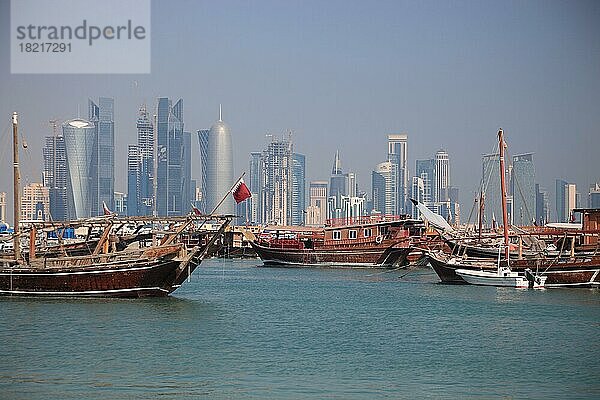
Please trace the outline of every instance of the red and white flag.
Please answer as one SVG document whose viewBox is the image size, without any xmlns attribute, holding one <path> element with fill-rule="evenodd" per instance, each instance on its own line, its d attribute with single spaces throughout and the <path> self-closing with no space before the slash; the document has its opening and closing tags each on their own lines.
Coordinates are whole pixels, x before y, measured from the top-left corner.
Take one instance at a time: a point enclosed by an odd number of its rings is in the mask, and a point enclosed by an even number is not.
<svg viewBox="0 0 600 400">
<path fill-rule="evenodd" d="M 198 216 L 202 215 L 201 211 L 192 203 L 191 204 L 192 210 L 194 214 L 194 215 Z"/>
<path fill-rule="evenodd" d="M 105 216 L 113 215 L 113 214 L 104 201 L 103 202 L 103 212 Z"/>
<path fill-rule="evenodd" d="M 241 178 L 233 188 L 232 190 L 232 194 L 237 204 L 251 197 L 251 194 L 249 189 L 242 179 Z"/>
</svg>

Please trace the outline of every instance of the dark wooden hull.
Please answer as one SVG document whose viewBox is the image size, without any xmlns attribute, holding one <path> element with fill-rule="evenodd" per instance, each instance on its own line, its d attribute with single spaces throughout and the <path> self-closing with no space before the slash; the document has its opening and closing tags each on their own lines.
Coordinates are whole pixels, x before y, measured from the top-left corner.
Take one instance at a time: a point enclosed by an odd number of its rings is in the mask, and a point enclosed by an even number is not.
<svg viewBox="0 0 600 400">
<path fill-rule="evenodd" d="M 555 262 L 551 262 L 547 267 L 542 264 L 538 265 L 534 260 L 525 259 L 511 261 L 511 268 L 516 271 L 523 271 L 528 268 L 535 272 L 537 271 L 547 277 L 544 287 L 600 287 L 600 257 L 595 257 L 585 258 L 586 257 L 573 259 L 565 258 Z"/>
<path fill-rule="evenodd" d="M 589 258 L 589 259 L 572 260 L 566 259 L 554 263 L 546 261 L 545 265 L 534 259 L 512 260 L 510 265 L 512 270 L 518 272 L 523 272 L 528 269 L 547 277 L 544 287 L 600 287 L 600 259 Z M 440 279 L 441 283 L 452 284 L 467 284 L 455 271 L 458 268 L 469 269 L 469 266 L 452 264 L 431 255 L 428 255 L 430 264 Z M 489 268 L 491 271 L 495 268 Z"/>
<path fill-rule="evenodd" d="M 235 259 L 239 258 L 243 259 L 252 258 L 257 258 L 258 256 L 255 250 L 251 247 L 229 247 L 223 246 L 218 252 L 218 257 L 223 258 L 228 258 Z"/>
<path fill-rule="evenodd" d="M 465 281 L 455 272 L 456 268 L 455 266 L 449 265 L 445 262 L 431 256 L 428 256 L 429 262 L 431 266 L 440 279 L 441 283 L 450 284 L 467 284 L 467 282 Z"/>
<path fill-rule="evenodd" d="M 171 286 L 169 282 L 174 278 L 174 272 L 180 263 L 175 260 L 158 260 L 153 262 L 132 262 L 127 265 L 111 266 L 95 266 L 83 269 L 41 270 L 34 268 L 6 268 L 0 271 L 0 294 L 5 295 L 38 296 L 114 297 L 128 297 L 167 296 L 171 291 Z"/>
<path fill-rule="evenodd" d="M 194 270 L 201 260 L 198 256 L 199 248 L 183 258 L 178 258 L 179 245 L 165 248 L 150 249 L 140 257 L 119 260 L 111 259 L 109 255 L 97 257 L 98 262 L 93 262 L 94 257 L 89 257 L 77 266 L 81 259 L 73 258 L 60 258 L 51 260 L 57 265 L 46 268 L 39 264 L 34 267 L 25 265 L 11 265 L 0 269 L 0 295 L 19 296 L 53 296 L 76 297 L 155 297 L 166 296 L 178 288 L 181 284 Z"/>
<path fill-rule="evenodd" d="M 252 246 L 263 262 L 265 266 L 321 267 L 366 268 L 372 267 L 379 268 L 390 268 L 406 264 L 408 255 L 412 249 L 407 247 L 374 247 L 339 248 L 333 249 L 305 249 L 271 248 L 252 242 Z"/>
</svg>

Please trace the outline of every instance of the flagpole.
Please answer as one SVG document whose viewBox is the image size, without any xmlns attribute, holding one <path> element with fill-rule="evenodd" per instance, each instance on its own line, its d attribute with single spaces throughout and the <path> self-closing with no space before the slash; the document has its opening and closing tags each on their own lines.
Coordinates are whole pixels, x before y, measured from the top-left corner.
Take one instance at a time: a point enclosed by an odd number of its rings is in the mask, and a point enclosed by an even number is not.
<svg viewBox="0 0 600 400">
<path fill-rule="evenodd" d="M 209 215 L 209 216 L 215 213 L 217 210 L 222 204 L 226 199 L 229 194 L 235 187 L 245 175 L 245 172 L 243 172 L 241 176 L 238 178 L 225 195 L 215 207 Z"/>
<path fill-rule="evenodd" d="M 245 225 L 247 229 L 248 227 L 249 222 L 248 209 L 248 202 L 245 202 Z"/>
<path fill-rule="evenodd" d="M 200 226 L 195 230 L 199 231 L 201 229 L 208 220 L 210 216 L 212 216 L 226 199 L 235 187 L 242 179 L 245 175 L 244 171 L 242 174 L 235 182 L 231 187 L 228 192 L 224 195 L 220 202 L 214 208 L 210 214 L 206 215 Z"/>
<path fill-rule="evenodd" d="M 210 214 L 203 216 L 205 217 L 200 226 L 195 231 L 199 231 L 209 219 L 216 211 L 235 187 L 245 175 L 245 171 L 235 182 L 217 205 Z M 172 243 L 175 238 L 194 221 L 194 218 L 189 218 L 187 222 L 184 224 L 166 240 L 162 244 L 164 245 Z"/>
</svg>

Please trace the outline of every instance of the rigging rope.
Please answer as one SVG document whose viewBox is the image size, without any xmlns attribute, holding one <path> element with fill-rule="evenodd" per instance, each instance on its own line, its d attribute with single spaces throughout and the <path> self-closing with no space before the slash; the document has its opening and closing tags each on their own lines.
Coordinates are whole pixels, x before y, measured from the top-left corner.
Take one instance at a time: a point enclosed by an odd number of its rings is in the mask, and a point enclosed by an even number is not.
<svg viewBox="0 0 600 400">
<path fill-rule="evenodd" d="M 487 171 L 484 168 L 482 180 L 480 193 L 484 193 L 484 197 L 488 202 L 488 196 L 485 196 L 490 182 L 492 178 L 492 173 L 494 170 L 493 164 L 489 164 L 485 166 L 487 167 L 489 165 L 493 167 L 489 167 Z M 488 204 L 491 206 L 492 212 L 498 204 L 496 196 L 490 196 Z M 492 148 L 493 152 L 488 155 L 499 156 L 499 143 L 496 143 Z M 483 223 L 487 222 L 485 219 L 485 212 L 482 217 Z M 486 171 L 487 173 L 487 177 L 485 177 Z"/>
<path fill-rule="evenodd" d="M 529 223 L 525 224 L 528 225 L 534 219 L 528 207 L 523 194 L 519 180 L 515 174 L 513 169 L 512 179 L 515 182 L 520 196 L 520 199 L 525 207 L 526 216 L 528 219 Z M 515 219 L 515 214 L 517 210 L 515 210 L 514 203 L 515 205 L 514 198 L 515 194 L 513 189 L 513 222 Z M 507 158 L 508 156 L 508 151 L 507 153 Z"/>
</svg>

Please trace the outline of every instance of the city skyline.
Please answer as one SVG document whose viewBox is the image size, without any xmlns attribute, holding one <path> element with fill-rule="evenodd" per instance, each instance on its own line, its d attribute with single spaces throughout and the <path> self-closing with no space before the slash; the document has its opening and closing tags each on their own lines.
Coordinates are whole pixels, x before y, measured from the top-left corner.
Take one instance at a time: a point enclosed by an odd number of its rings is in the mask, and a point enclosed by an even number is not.
<svg viewBox="0 0 600 400">
<path fill-rule="evenodd" d="M 3 131 L 13 110 L 20 112 L 21 130 L 28 143 L 32 162 L 22 170 L 24 183 L 40 181 L 43 138 L 51 134 L 48 119 L 69 120 L 82 115 L 87 97 L 105 96 L 115 98 L 115 171 L 127 169 L 127 145 L 136 142 L 135 116 L 141 103 L 151 104 L 160 96 L 186 99 L 186 129 L 195 132 L 214 120 L 215 107 L 222 102 L 228 110 L 228 123 L 237 136 L 234 141 L 234 176 L 247 169 L 247 150 L 262 144 L 266 133 L 293 130 L 296 150 L 306 155 L 306 181 L 327 179 L 332 150 L 338 149 L 366 191 L 372 169 L 383 160 L 387 134 L 407 131 L 411 145 L 407 162 L 412 176 L 415 160 L 427 158 L 436 148 L 443 147 L 452 157 L 453 184 L 461 189 L 462 203 L 467 204 L 479 186 L 479 178 L 470 172 L 479 169 L 482 154 L 491 152 L 499 126 L 505 129 L 510 154 L 535 153 L 537 183 L 549 190 L 549 199 L 554 200 L 555 178 L 575 183 L 582 193 L 598 179 L 596 149 L 600 148 L 600 139 L 596 131 L 600 121 L 594 106 L 600 103 L 600 84 L 596 76 L 600 66 L 599 5 L 593 2 L 461 3 L 432 5 L 409 2 L 383 2 L 377 7 L 361 3 L 239 3 L 195 5 L 176 1 L 168 4 L 153 2 L 152 74 L 142 75 L 10 75 L 8 58 L 0 59 L 0 115 L 5 115 Z M 8 2 L 0 2 L 1 29 L 9 30 Z M 127 184 L 122 173 L 115 176 L 115 191 L 126 192 Z M 0 175 L 0 191 L 10 190 L 10 176 L 4 171 Z M 200 176 L 198 159 L 194 153 L 192 177 Z M 8 33 L 0 39 L 1 48 L 8 48 Z M 200 62 L 208 56 L 217 63 Z"/>
<path fill-rule="evenodd" d="M 89 120 L 78 118 L 63 122 L 62 136 L 56 136 L 57 120 L 50 120 L 55 135 L 45 137 L 42 183 L 32 182 L 28 186 L 43 185 L 49 192 L 49 210 L 54 219 L 61 220 L 61 211 L 70 219 L 101 214 L 103 203 L 115 210 L 115 196 L 120 196 L 120 207 L 128 215 L 151 215 L 154 201 L 153 167 L 152 158 L 155 150 L 159 161 L 171 163 L 166 170 L 177 178 L 176 184 L 171 184 L 172 177 L 159 173 L 157 192 L 160 202 L 161 192 L 172 190 L 170 186 L 183 188 L 183 193 L 177 193 L 179 205 L 168 211 L 156 209 L 158 215 L 182 215 L 188 212 L 186 205 L 193 202 L 197 186 L 191 171 L 191 154 L 197 153 L 201 161 L 200 189 L 203 200 L 198 205 L 212 209 L 218 200 L 215 196 L 215 182 L 225 189 L 226 179 L 207 179 L 206 175 L 222 174 L 231 175 L 231 136 L 228 125 L 223 122 L 220 104 L 218 121 L 209 129 L 197 130 L 199 147 L 195 151 L 191 143 L 191 133 L 183 130 L 183 99 L 178 99 L 174 106 L 169 98 L 159 97 L 154 118 L 157 123 L 156 132 L 168 133 L 168 140 L 154 149 L 154 127 L 148 116 L 145 103 L 141 105 L 137 121 L 138 143 L 128 146 L 128 186 L 126 194 L 113 190 L 111 195 L 101 198 L 102 178 L 113 176 L 114 149 L 109 143 L 114 140 L 112 119 L 114 98 L 99 97 L 99 105 L 89 99 Z M 371 173 L 371 181 L 358 186 L 355 172 L 344 173 L 338 149 L 335 153 L 327 202 L 328 218 L 347 218 L 358 210 L 362 213 L 407 214 L 417 218 L 418 214 L 409 206 L 404 212 L 399 207 L 404 191 L 409 196 L 423 202 L 432 210 L 447 218 L 456 218 L 456 222 L 471 223 L 460 219 L 459 189 L 451 185 L 450 155 L 443 149 L 438 150 L 433 159 L 417 160 L 414 171 L 407 166 L 409 134 L 388 134 L 388 161 L 377 164 Z M 589 195 L 580 191 L 576 184 L 557 179 L 554 208 L 557 214 L 552 215 L 548 193 L 535 179 L 534 153 L 524 153 L 509 157 L 507 168 L 509 183 L 509 216 L 512 224 L 523 225 L 545 221 L 568 222 L 572 208 L 586 206 L 592 203 L 593 192 L 598 190 L 598 182 L 591 182 Z M 275 156 L 276 162 L 285 161 L 282 167 L 291 175 L 284 191 L 290 193 L 280 208 L 287 216 L 281 220 L 290 225 L 303 225 L 307 211 L 306 156 L 291 151 L 288 156 Z M 485 223 L 497 222 L 498 153 L 483 155 L 482 188 L 486 194 Z M 104 135 L 109 137 L 103 151 L 99 121 L 105 123 Z M 284 149 L 291 145 L 292 132 L 281 142 Z M 569 198 L 565 206 L 563 189 L 568 184 Z M 254 155 L 265 158 L 257 153 L 248 153 L 251 172 Z M 405 191 L 400 188 L 404 179 L 412 181 Z M 235 213 L 224 204 L 217 212 Z M 249 211 L 247 222 L 258 221 L 248 218 L 257 216 L 255 211 Z M 267 135 L 271 140 L 270 146 L 278 142 L 275 136 Z M 107 161 L 100 167 L 101 154 Z M 245 210 L 237 209 L 238 214 L 246 214 Z M 259 202 L 267 201 L 258 194 Z M 45 211 L 41 215 L 47 218 L 49 212 Z M 54 182 L 67 181 L 62 186 Z M 168 155 L 173 151 L 179 158 Z M 256 179 L 250 177 L 250 186 Z M 263 216 L 260 220 L 265 221 L 269 217 Z M 70 152 L 72 161 L 68 162 Z"/>
<path fill-rule="evenodd" d="M 154 153 L 159 154 L 159 159 L 172 161 L 169 171 L 176 165 L 175 175 L 179 180 L 176 186 L 183 187 L 182 198 L 187 193 L 191 205 L 198 189 L 196 180 L 191 178 L 191 134 L 183 130 L 183 99 L 179 99 L 173 107 L 169 98 L 158 98 L 155 120 L 164 122 L 162 130 L 169 133 L 169 140 L 176 139 L 175 151 L 172 156 L 168 147 L 154 142 L 154 126 L 149 119 L 146 104 L 141 105 L 137 121 L 138 143 L 128 146 L 128 189 L 127 194 L 115 191 L 108 198 L 100 199 L 102 176 L 111 176 L 113 168 L 108 162 L 100 168 L 100 158 L 112 159 L 114 150 L 109 145 L 103 152 L 100 145 L 99 115 L 107 123 L 112 121 L 114 99 L 100 97 L 100 108 L 91 99 L 88 103 L 90 120 L 76 119 L 64 122 L 61 136 L 56 129 L 57 121 L 51 121 L 55 135 L 46 137 L 43 153 L 44 160 L 42 182 L 26 185 L 23 190 L 38 193 L 33 204 L 31 194 L 23 196 L 25 206 L 22 210 L 25 220 L 35 215 L 43 219 L 59 220 L 97 215 L 107 202 L 121 214 L 130 216 L 160 214 L 160 210 L 154 210 Z M 370 196 L 358 186 L 355 172 L 344 173 L 339 151 L 335 152 L 329 185 L 324 182 L 327 209 L 317 210 L 312 188 L 316 182 L 310 182 L 310 191 L 306 190 L 306 156 L 293 152 L 292 133 L 280 141 L 273 135 L 266 151 L 249 153 L 250 189 L 255 193 L 249 210 L 238 208 L 236 212 L 248 223 L 264 223 L 268 221 L 293 225 L 303 225 L 307 217 L 311 226 L 326 213 L 328 218 L 351 218 L 373 213 L 400 214 L 398 204 L 403 198 L 402 174 L 412 179 L 407 194 L 454 223 L 472 223 L 471 215 L 467 221 L 460 219 L 459 189 L 451 185 L 450 155 L 443 149 L 438 150 L 432 159 L 416 160 L 414 176 L 406 165 L 408 138 L 406 133 L 388 135 L 388 161 L 378 164 L 372 172 Z M 571 220 L 573 208 L 585 206 L 576 185 L 556 178 L 555 216 L 551 217 L 547 191 L 536 184 L 533 152 L 510 156 L 507 163 L 509 218 L 510 224 L 525 225 L 551 221 L 566 222 Z M 196 204 L 205 213 L 219 201 L 214 193 L 227 192 L 226 181 L 232 181 L 231 133 L 223 120 L 220 105 L 218 121 L 210 128 L 197 131 L 201 164 L 200 201 Z M 494 224 L 498 211 L 498 152 L 482 156 L 483 166 L 481 181 L 486 215 L 483 223 Z M 600 182 L 589 186 L 588 204 L 593 207 Z M 156 188 L 170 188 L 169 176 L 162 176 Z M 405 213 L 419 219 L 419 213 L 411 206 Z M 182 207 L 170 216 L 187 214 L 186 207 Z M 228 179 L 206 177 L 215 174 L 230 175 Z M 158 118 L 162 109 L 169 117 Z M 222 207 L 217 212 L 234 213 Z M 112 136 L 112 122 L 106 131 Z M 305 207 L 308 193 L 310 208 Z M 215 189 L 215 182 L 224 188 Z"/>
</svg>

